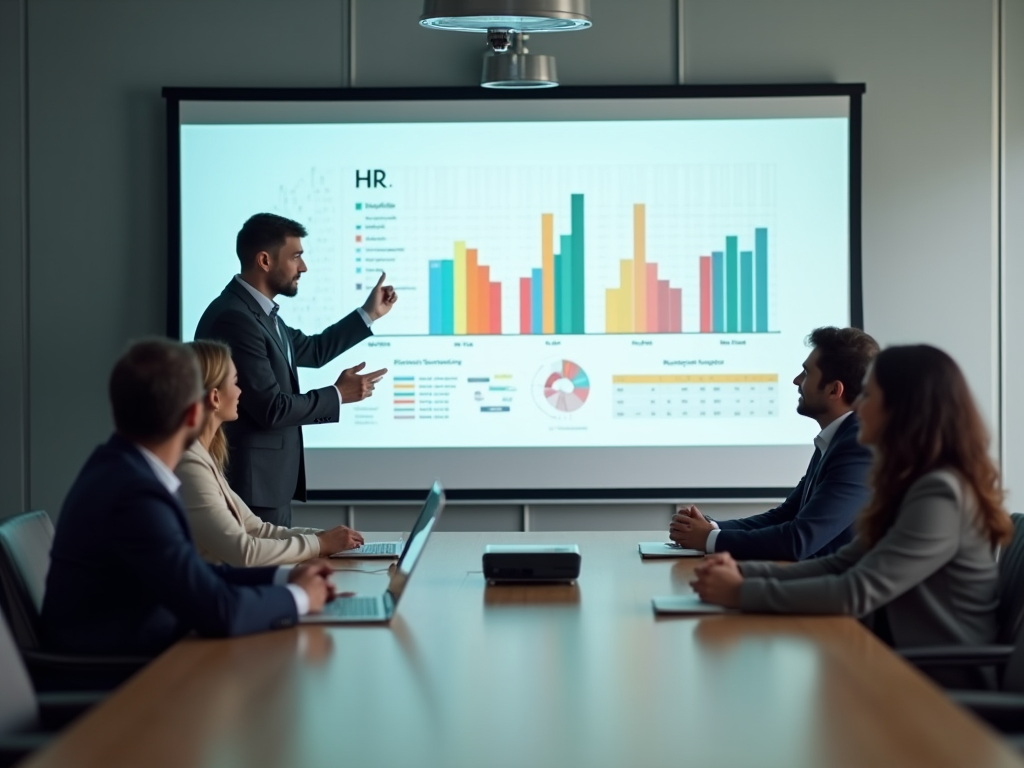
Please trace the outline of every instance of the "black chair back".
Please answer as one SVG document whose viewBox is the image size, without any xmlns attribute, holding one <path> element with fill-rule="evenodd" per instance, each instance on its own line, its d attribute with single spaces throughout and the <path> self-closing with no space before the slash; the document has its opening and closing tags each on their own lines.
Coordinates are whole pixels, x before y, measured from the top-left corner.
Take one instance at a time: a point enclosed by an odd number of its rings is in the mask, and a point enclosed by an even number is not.
<svg viewBox="0 0 1024 768">
<path fill-rule="evenodd" d="M 4 735 L 29 730 L 36 727 L 38 723 L 38 709 L 34 690 L 31 681 L 4 615 L 0 614 L 0 678 L 3 690 L 0 700 L 0 735 Z"/>
<path fill-rule="evenodd" d="M 1016 643 L 1024 622 L 1024 514 L 1011 514 L 1014 530 L 1012 539 L 1000 554 L 998 583 L 999 601 L 997 609 L 997 618 L 999 630 L 998 642 L 1004 644 Z"/>
</svg>

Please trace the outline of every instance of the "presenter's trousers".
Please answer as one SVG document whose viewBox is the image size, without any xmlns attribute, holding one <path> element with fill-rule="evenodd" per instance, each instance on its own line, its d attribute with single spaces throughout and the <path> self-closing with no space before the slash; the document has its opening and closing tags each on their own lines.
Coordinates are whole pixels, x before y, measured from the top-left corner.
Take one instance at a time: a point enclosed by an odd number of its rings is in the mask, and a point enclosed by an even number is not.
<svg viewBox="0 0 1024 768">
<path fill-rule="evenodd" d="M 292 527 L 292 513 L 291 504 L 279 507 L 251 507 L 252 513 L 264 521 L 279 526 Z"/>
</svg>

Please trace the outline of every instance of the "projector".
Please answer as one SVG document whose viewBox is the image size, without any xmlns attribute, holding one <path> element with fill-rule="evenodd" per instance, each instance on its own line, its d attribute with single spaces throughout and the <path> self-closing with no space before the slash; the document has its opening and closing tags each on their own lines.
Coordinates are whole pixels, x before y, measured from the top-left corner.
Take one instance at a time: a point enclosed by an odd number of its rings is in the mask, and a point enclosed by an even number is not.
<svg viewBox="0 0 1024 768">
<path fill-rule="evenodd" d="M 573 582 L 579 577 L 581 557 L 578 545 L 486 545 L 483 556 L 483 574 L 488 583 Z"/>
</svg>

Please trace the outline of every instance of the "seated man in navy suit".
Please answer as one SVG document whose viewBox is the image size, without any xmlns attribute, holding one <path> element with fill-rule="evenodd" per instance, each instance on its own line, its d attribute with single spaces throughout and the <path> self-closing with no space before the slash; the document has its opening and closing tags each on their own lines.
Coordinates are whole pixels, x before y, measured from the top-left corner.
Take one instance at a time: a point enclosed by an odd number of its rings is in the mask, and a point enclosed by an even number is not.
<svg viewBox="0 0 1024 768">
<path fill-rule="evenodd" d="M 108 384 L 116 433 L 92 453 L 67 495 L 57 525 L 41 618 L 43 647 L 48 650 L 84 654 L 155 655 L 191 631 L 210 637 L 234 636 L 294 625 L 302 613 L 319 611 L 333 596 L 330 566 L 321 560 L 290 569 L 269 567 L 245 569 L 206 564 L 196 551 L 177 491 L 179 483 L 173 471 L 183 452 L 199 436 L 205 417 L 199 361 L 186 345 L 166 340 L 136 342 L 116 364 Z"/>
<path fill-rule="evenodd" d="M 669 537 L 683 547 L 713 552 L 729 552 L 736 559 L 797 561 L 832 553 L 853 539 L 853 522 L 870 497 L 867 481 L 873 455 L 858 442 L 859 424 L 852 408 L 872 359 L 879 350 L 874 338 L 859 329 L 824 327 L 815 330 L 807 339 L 812 351 L 803 364 L 803 371 L 793 380 L 800 394 L 796 412 L 816 420 L 822 430 L 814 440 L 815 450 L 803 479 L 780 506 L 753 517 L 715 522 L 705 517 L 694 505 L 679 510 L 670 523 Z"/>
</svg>

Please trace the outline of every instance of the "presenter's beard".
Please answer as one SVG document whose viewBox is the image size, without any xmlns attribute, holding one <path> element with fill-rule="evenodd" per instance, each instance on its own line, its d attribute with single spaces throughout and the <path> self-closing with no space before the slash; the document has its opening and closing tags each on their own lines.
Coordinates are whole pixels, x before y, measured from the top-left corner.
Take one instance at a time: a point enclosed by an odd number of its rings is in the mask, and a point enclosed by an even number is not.
<svg viewBox="0 0 1024 768">
<path fill-rule="evenodd" d="M 288 297 L 293 297 L 297 294 L 298 288 L 298 276 L 291 281 L 283 281 L 277 282 L 273 287 L 275 293 Z"/>
<path fill-rule="evenodd" d="M 808 402 L 801 391 L 799 400 L 796 409 L 798 414 L 806 417 L 815 418 L 824 412 L 825 408 L 817 408 L 810 404 Z"/>
</svg>

